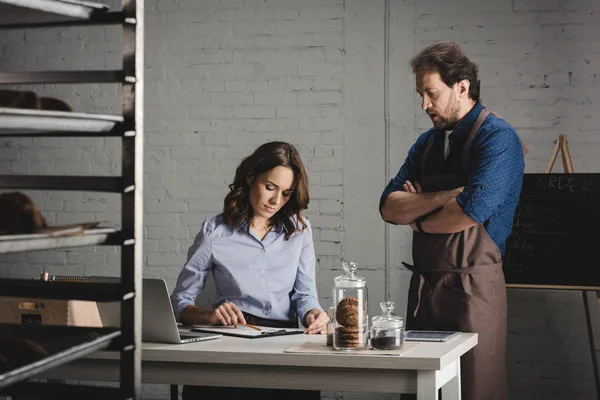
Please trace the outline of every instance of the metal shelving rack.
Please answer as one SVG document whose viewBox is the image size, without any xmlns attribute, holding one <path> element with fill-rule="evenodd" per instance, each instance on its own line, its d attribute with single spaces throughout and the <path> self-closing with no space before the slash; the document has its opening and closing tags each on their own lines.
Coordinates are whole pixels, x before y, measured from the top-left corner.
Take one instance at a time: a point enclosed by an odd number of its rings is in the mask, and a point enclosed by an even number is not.
<svg viewBox="0 0 600 400">
<path fill-rule="evenodd" d="M 87 230 L 84 235 L 46 238 L 33 235 L 21 235 L 13 240 L 0 240 L 0 254 L 93 245 L 117 245 L 121 247 L 121 278 L 119 283 L 67 283 L 0 279 L 0 293 L 8 296 L 121 302 L 121 329 L 40 326 L 32 327 L 18 325 L 0 324 L 0 335 L 43 337 L 50 335 L 63 339 L 67 337 L 79 338 L 73 344 L 40 361 L 0 375 L 0 395 L 9 395 L 21 399 L 29 398 L 60 399 L 76 398 L 97 399 L 139 399 L 141 383 L 141 299 L 142 277 L 143 203 L 143 132 L 144 0 L 122 0 L 121 11 L 111 12 L 96 3 L 74 0 L 0 0 L 4 4 L 44 12 L 50 17 L 37 22 L 26 21 L 0 24 L 0 29 L 26 29 L 100 25 L 121 25 L 123 30 L 123 70 L 78 71 L 0 72 L 0 85 L 48 83 L 57 84 L 92 83 L 119 83 L 122 87 L 122 116 L 102 116 L 89 114 L 89 124 L 84 114 L 39 111 L 39 115 L 27 116 L 12 114 L 13 110 L 0 108 L 0 136 L 21 137 L 122 137 L 122 175 L 113 177 L 81 176 L 26 176 L 8 175 L 0 176 L 0 188 L 111 192 L 122 194 L 121 230 L 99 228 Z M 33 382 L 25 381 L 44 371 L 101 349 L 120 351 L 120 388 Z M 106 123 L 105 119 L 113 122 L 107 126 L 93 127 L 99 122 Z"/>
</svg>

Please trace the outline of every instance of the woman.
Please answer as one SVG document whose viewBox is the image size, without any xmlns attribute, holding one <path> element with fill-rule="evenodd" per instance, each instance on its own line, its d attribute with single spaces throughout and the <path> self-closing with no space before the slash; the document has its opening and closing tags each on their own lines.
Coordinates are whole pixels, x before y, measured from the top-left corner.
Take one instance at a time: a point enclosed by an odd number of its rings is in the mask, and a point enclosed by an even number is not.
<svg viewBox="0 0 600 400">
<path fill-rule="evenodd" d="M 229 194 L 225 197 L 223 213 L 205 220 L 200 231 L 188 253 L 188 260 L 180 274 L 171 299 L 176 318 L 185 325 L 202 324 L 232 325 L 245 324 L 279 327 L 297 327 L 299 318 L 308 334 L 324 333 L 328 318 L 318 301 L 315 282 L 315 258 L 310 223 L 301 216 L 309 201 L 307 174 L 297 151 L 290 143 L 270 142 L 259 147 L 238 166 Z M 183 390 L 183 400 L 206 398 L 243 399 L 256 392 L 257 397 L 272 399 L 320 399 L 319 391 L 303 391 L 186 386 Z M 196 296 L 202 292 L 210 271 L 215 279 L 218 301 L 215 309 L 201 308 L 194 305 Z"/>
</svg>

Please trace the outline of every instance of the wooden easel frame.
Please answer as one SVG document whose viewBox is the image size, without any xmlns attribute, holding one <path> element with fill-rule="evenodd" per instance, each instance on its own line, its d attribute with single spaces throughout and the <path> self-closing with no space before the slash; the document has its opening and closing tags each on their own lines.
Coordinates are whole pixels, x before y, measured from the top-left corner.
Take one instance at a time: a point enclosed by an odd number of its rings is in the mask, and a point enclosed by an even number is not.
<svg viewBox="0 0 600 400">
<path fill-rule="evenodd" d="M 566 135 L 560 134 L 553 149 L 553 151 L 548 164 L 546 168 L 545 173 L 550 173 L 555 163 L 559 151 L 560 149 L 563 166 L 564 173 L 574 173 L 573 167 L 568 146 Z"/>
<path fill-rule="evenodd" d="M 564 173 L 574 173 L 573 167 L 567 141 L 566 135 L 560 134 L 555 144 L 548 164 L 545 172 L 550 173 L 555 163 L 559 151 L 561 152 L 561 156 Z M 586 290 L 582 290 L 582 294 L 583 300 L 589 340 L 595 381 L 597 394 L 597 398 L 600 400 L 600 377 L 598 373 L 598 367 L 594 337 L 591 321 L 588 298 Z M 596 295 L 599 308 L 600 306 L 600 291 L 596 291 Z"/>
</svg>

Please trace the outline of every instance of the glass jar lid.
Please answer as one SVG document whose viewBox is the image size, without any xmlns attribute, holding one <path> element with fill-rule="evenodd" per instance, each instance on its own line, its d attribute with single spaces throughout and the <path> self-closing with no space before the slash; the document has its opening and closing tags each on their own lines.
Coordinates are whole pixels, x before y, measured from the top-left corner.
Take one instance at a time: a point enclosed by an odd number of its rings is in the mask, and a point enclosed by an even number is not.
<svg viewBox="0 0 600 400">
<path fill-rule="evenodd" d="M 372 327 L 375 328 L 385 329 L 389 329 L 404 328 L 404 323 L 403 318 L 392 314 L 393 310 L 395 306 L 395 303 L 390 301 L 385 301 L 380 303 L 380 306 L 382 310 L 382 314 L 378 316 L 373 317 L 372 322 Z"/>
<path fill-rule="evenodd" d="M 366 287 L 366 278 L 361 276 L 356 275 L 356 271 L 358 267 L 357 262 L 347 261 L 342 262 L 342 266 L 344 270 L 344 275 L 339 276 L 334 279 L 335 287 L 340 288 L 355 288 Z"/>
</svg>

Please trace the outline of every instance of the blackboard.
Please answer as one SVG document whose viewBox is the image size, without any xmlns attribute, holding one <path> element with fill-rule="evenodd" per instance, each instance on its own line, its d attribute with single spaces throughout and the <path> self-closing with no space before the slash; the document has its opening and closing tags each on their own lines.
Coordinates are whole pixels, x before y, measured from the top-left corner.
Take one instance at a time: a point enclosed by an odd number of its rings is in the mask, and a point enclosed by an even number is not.
<svg viewBox="0 0 600 400">
<path fill-rule="evenodd" d="M 507 285 L 563 287 L 588 288 L 600 291 L 600 174 L 584 173 L 574 174 L 525 174 L 521 194 L 514 218 L 512 231 L 506 242 L 506 248 L 503 260 L 503 266 Z"/>
</svg>

